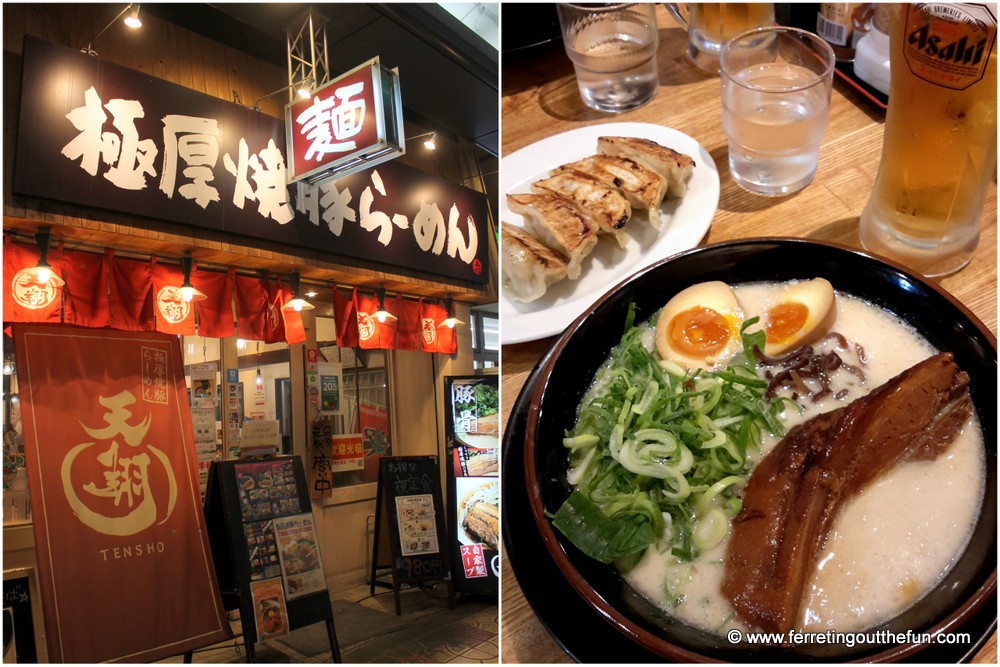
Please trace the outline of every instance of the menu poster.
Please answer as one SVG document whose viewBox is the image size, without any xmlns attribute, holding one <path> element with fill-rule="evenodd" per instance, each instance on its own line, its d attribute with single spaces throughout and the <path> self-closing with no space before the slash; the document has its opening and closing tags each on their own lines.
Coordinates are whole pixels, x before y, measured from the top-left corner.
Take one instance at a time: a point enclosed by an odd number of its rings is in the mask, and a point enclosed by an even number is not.
<svg viewBox="0 0 1000 667">
<path fill-rule="evenodd" d="M 456 587 L 459 591 L 492 595 L 497 593 L 500 563 L 499 504 L 499 421 L 498 382 L 495 376 L 446 377 L 446 440 L 451 464 L 448 468 L 448 481 L 451 501 L 448 508 L 449 522 L 454 537 L 451 548 L 453 561 L 456 565 Z"/>
<path fill-rule="evenodd" d="M 191 365 L 192 407 L 199 408 L 216 408 L 217 366 L 215 362 L 206 362 Z"/>
<path fill-rule="evenodd" d="M 288 459 L 247 463 L 241 463 L 235 466 L 242 517 L 244 521 L 266 519 L 281 515 L 298 514 L 301 510 L 298 497 L 292 461 Z"/>
<path fill-rule="evenodd" d="M 195 448 L 198 453 L 215 453 L 217 445 L 216 441 L 217 433 L 214 408 L 200 408 L 192 407 L 191 413 L 195 439 Z"/>
<path fill-rule="evenodd" d="M 320 403 L 319 407 L 321 416 L 332 416 L 344 414 L 341 403 L 342 373 L 342 368 L 340 364 L 319 362 L 318 367 L 319 393 Z"/>
<path fill-rule="evenodd" d="M 268 521 L 244 523 L 244 530 L 250 562 L 250 575 L 251 581 L 280 577 L 281 569 L 279 559 L 273 521 Z"/>
<path fill-rule="evenodd" d="M 432 494 L 420 494 L 422 495 L 402 496 L 396 498 L 397 519 L 402 552 L 403 556 L 435 553 L 439 552 L 438 539 L 435 522 L 435 514 Z"/>
<path fill-rule="evenodd" d="M 254 607 L 258 641 L 263 641 L 286 635 L 289 631 L 287 609 L 280 578 L 275 578 L 249 583 Z"/>
<path fill-rule="evenodd" d="M 308 513 L 273 520 L 274 532 L 277 539 L 277 548 L 284 577 L 285 593 L 289 600 L 326 590 L 326 582 L 319 551 L 318 541 L 312 514 Z"/>
</svg>

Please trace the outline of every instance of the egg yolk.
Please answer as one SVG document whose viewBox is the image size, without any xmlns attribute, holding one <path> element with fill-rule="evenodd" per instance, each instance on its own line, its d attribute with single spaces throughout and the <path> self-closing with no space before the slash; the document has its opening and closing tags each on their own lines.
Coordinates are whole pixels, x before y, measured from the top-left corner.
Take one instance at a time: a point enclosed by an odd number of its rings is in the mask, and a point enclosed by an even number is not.
<svg viewBox="0 0 1000 667">
<path fill-rule="evenodd" d="M 686 355 L 699 358 L 721 351 L 726 345 L 731 335 L 730 327 L 725 317 L 716 311 L 703 307 L 696 307 L 679 313 L 670 321 L 669 336 L 672 347 Z"/>
<path fill-rule="evenodd" d="M 808 317 L 809 309 L 805 304 L 798 302 L 786 302 L 775 305 L 768 310 L 765 331 L 767 342 L 781 343 L 786 341 L 803 327 Z"/>
</svg>

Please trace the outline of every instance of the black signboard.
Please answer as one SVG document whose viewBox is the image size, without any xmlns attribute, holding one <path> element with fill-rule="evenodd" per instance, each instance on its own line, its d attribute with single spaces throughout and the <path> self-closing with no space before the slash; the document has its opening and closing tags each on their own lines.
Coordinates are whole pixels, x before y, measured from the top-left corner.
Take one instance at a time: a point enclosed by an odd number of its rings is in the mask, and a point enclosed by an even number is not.
<svg viewBox="0 0 1000 667">
<path fill-rule="evenodd" d="M 391 574 L 397 615 L 401 614 L 399 591 L 401 585 L 437 580 L 444 580 L 448 586 L 449 604 L 453 606 L 453 590 L 449 552 L 447 543 L 438 458 L 434 456 L 407 456 L 387 457 L 383 456 L 380 461 L 378 480 L 374 546 L 371 573 L 371 592 L 377 583 L 376 575 L 378 568 L 389 567 Z"/>
<path fill-rule="evenodd" d="M 226 610 L 239 609 L 248 658 L 254 660 L 254 643 L 282 636 L 295 629 L 321 621 L 326 621 L 333 662 L 341 662 L 335 633 L 332 610 L 302 461 L 297 455 L 270 458 L 231 460 L 212 463 L 208 478 L 205 503 L 206 518 L 220 590 Z"/>
<path fill-rule="evenodd" d="M 320 187 L 287 186 L 285 165 L 285 129 L 282 121 L 250 109 L 26 35 L 14 185 L 14 192 L 138 215 L 367 260 L 478 283 L 489 281 L 487 203 L 482 194 L 394 161 Z"/>
<path fill-rule="evenodd" d="M 453 555 L 455 587 L 459 592 L 494 596 L 498 595 L 500 564 L 499 496 L 499 459 L 500 449 L 498 376 L 450 376 L 445 378 L 446 447 L 448 454 L 447 478 L 449 492 L 448 521 L 453 537 L 450 546 Z"/>
<path fill-rule="evenodd" d="M 4 613 L 9 615 L 10 626 L 7 625 L 8 618 L 4 618 L 4 643 L 6 651 L 8 628 L 12 631 L 12 638 L 17 663 L 34 663 L 38 662 L 35 640 L 35 632 L 32 608 L 32 587 L 27 568 L 22 576 L 17 570 L 5 575 L 3 583 L 3 605 Z M 4 662 L 8 662 L 8 657 L 5 651 Z"/>
</svg>

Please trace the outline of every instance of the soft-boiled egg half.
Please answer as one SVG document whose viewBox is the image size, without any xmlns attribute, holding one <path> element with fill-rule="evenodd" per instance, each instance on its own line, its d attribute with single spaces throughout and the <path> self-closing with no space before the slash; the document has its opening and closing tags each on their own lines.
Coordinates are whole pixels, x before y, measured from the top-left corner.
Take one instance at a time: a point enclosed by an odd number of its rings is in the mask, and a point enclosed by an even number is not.
<svg viewBox="0 0 1000 667">
<path fill-rule="evenodd" d="M 688 369 L 702 368 L 708 370 L 723 365 L 741 348 L 739 330 L 744 317 L 732 289 L 720 280 L 692 285 L 676 294 L 662 310 L 657 321 L 655 333 L 655 345 L 661 357 Z"/>
<path fill-rule="evenodd" d="M 766 338 L 765 353 L 769 355 L 776 355 L 788 350 L 813 342 L 829 328 L 830 320 L 834 315 L 834 291 L 830 282 L 822 278 L 816 278 L 811 280 L 799 282 L 782 288 L 772 300 L 762 318 Z"/>
</svg>

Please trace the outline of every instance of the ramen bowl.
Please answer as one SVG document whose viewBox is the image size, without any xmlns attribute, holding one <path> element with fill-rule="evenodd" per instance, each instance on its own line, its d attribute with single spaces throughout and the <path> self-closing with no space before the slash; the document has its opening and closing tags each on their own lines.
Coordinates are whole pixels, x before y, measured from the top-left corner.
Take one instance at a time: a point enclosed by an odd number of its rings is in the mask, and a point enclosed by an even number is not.
<svg viewBox="0 0 1000 667">
<path fill-rule="evenodd" d="M 544 545 L 559 571 L 582 601 L 624 635 L 650 653 L 676 662 L 725 661 L 891 661 L 916 658 L 929 645 L 913 640 L 923 633 L 959 632 L 975 617 L 997 613 L 992 601 L 996 591 L 997 527 L 996 364 L 996 338 L 970 311 L 941 288 L 899 266 L 846 247 L 795 239 L 758 239 L 707 246 L 673 256 L 639 272 L 611 290 L 565 331 L 536 369 L 519 403 L 527 406 L 523 428 L 524 473 L 530 509 Z M 970 395 L 979 415 L 984 438 L 986 479 L 984 498 L 968 544 L 953 567 L 921 600 L 901 614 L 865 631 L 908 635 L 906 641 L 875 644 L 816 644 L 756 646 L 729 643 L 726 638 L 702 631 L 669 616 L 632 589 L 614 567 L 589 559 L 552 526 L 549 519 L 573 490 L 566 480 L 567 456 L 561 440 L 575 422 L 577 407 L 598 369 L 621 337 L 630 303 L 635 303 L 635 322 L 647 320 L 677 292 L 698 282 L 718 280 L 732 284 L 806 279 L 826 277 L 838 291 L 860 297 L 909 323 L 939 350 L 952 352 L 959 367 L 970 375 Z"/>
</svg>

